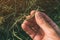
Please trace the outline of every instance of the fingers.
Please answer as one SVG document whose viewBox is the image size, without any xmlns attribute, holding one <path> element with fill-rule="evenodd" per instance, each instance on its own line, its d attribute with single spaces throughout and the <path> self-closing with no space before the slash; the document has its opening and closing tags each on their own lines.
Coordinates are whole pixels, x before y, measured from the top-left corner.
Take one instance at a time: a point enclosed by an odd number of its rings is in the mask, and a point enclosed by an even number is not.
<svg viewBox="0 0 60 40">
<path fill-rule="evenodd" d="M 36 10 L 35 17 L 36 21 L 38 25 L 42 28 L 45 33 L 50 34 L 52 33 L 50 32 L 55 33 L 54 29 L 50 26 L 52 25 L 49 25 L 49 23 L 45 21 L 45 20 L 41 14 L 41 12 L 37 11 Z"/>
<path fill-rule="evenodd" d="M 33 39 L 35 40 L 36 38 L 41 39 L 42 39 L 42 38 L 44 35 L 44 33 L 42 29 L 39 29 L 41 28 L 37 25 L 25 20 L 22 25 L 22 29 Z M 32 29 L 30 28 L 32 25 Z"/>
<path fill-rule="evenodd" d="M 53 22 L 51 18 L 49 18 L 46 14 L 41 12 L 42 15 L 46 21 L 50 24 L 52 28 L 54 28 L 57 32 L 58 33 L 60 34 L 60 30 L 58 26 Z"/>
<path fill-rule="evenodd" d="M 29 25 L 31 25 L 28 21 L 24 21 L 22 25 L 22 29 L 32 38 L 34 38 L 35 32 L 34 31 L 30 29 Z"/>
<path fill-rule="evenodd" d="M 30 14 L 31 15 L 35 14 L 36 10 L 32 10 Z"/>
<path fill-rule="evenodd" d="M 29 20 L 25 20 L 22 25 L 22 29 L 33 39 L 34 37 L 39 35 L 40 37 L 41 35 L 41 39 L 43 34 L 44 36 L 43 31 L 37 24 L 35 20 L 35 18 L 33 18 Z M 33 15 L 35 11 L 32 11 L 29 16 L 26 17 L 30 17 L 30 15 Z M 37 34 L 37 35 L 36 36 L 36 34 Z"/>
</svg>

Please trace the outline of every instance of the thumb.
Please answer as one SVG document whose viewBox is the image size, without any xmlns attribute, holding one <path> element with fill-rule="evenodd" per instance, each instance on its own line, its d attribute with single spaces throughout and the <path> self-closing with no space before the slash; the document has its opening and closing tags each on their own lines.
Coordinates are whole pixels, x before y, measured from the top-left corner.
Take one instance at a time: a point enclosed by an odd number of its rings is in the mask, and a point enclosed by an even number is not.
<svg viewBox="0 0 60 40">
<path fill-rule="evenodd" d="M 36 10 L 35 16 L 36 22 L 40 27 L 40 29 L 41 27 L 43 31 L 48 34 L 55 33 L 55 31 L 51 26 L 51 24 L 50 26 L 48 22 L 46 22 L 46 21 L 41 14 L 41 12 L 37 11 Z"/>
</svg>

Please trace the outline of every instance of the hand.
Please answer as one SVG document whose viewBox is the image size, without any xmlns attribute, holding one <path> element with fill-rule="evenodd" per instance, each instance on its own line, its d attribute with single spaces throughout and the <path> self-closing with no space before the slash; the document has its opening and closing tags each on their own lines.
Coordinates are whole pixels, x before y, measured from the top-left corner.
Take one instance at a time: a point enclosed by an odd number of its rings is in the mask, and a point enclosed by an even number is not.
<svg viewBox="0 0 60 40">
<path fill-rule="evenodd" d="M 60 35 L 59 37 L 57 32 L 59 32 L 60 34 L 60 31 L 57 25 L 44 13 L 37 11 L 33 10 L 28 17 L 27 15 L 27 18 L 31 17 L 31 15 L 36 14 L 35 15 L 35 16 L 28 20 L 25 20 L 22 25 L 23 30 L 26 31 L 27 34 L 34 40 L 60 40 Z"/>
</svg>

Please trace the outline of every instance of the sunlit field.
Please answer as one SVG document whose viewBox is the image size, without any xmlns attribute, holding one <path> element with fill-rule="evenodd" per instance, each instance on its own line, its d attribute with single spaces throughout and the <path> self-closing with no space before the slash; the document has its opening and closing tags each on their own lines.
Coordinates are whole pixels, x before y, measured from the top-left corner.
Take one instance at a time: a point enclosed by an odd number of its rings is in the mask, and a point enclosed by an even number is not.
<svg viewBox="0 0 60 40">
<path fill-rule="evenodd" d="M 46 13 L 60 28 L 60 0 L 49 0 L 51 1 L 47 0 L 0 0 L 0 40 L 32 40 L 29 36 L 29 35 L 25 33 L 23 29 L 22 30 L 21 25 L 25 19 L 26 16 L 30 14 L 29 13 L 33 10 L 37 10 L 37 9 L 42 12 Z"/>
</svg>

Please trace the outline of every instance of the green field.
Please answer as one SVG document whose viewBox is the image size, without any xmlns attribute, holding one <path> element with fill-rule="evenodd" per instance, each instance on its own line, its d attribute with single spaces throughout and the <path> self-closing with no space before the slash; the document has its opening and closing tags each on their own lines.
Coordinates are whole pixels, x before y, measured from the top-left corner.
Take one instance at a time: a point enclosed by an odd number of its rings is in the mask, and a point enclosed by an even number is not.
<svg viewBox="0 0 60 40">
<path fill-rule="evenodd" d="M 39 11 L 41 11 L 47 14 L 60 28 L 60 0 L 49 0 L 51 1 L 47 0 L 0 0 L 0 40 L 33 40 L 28 36 L 30 35 L 28 35 L 22 30 L 21 25 L 25 18 L 25 16 L 29 15 L 30 11 L 33 10 L 39 9 Z"/>
</svg>

